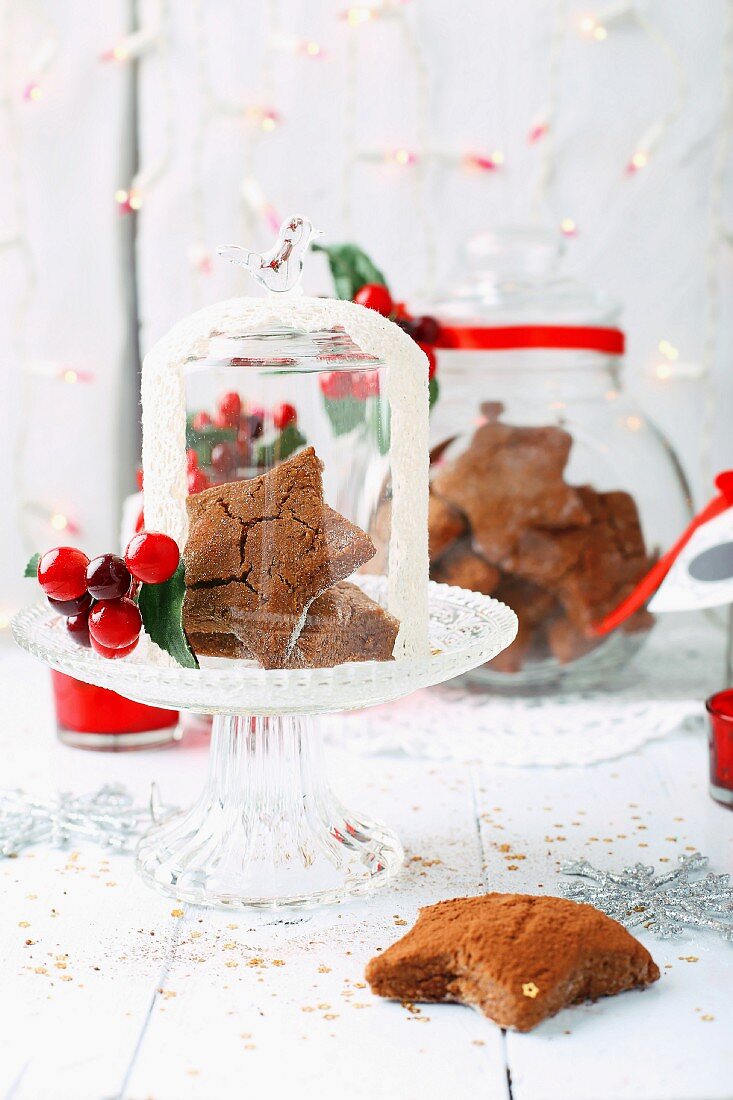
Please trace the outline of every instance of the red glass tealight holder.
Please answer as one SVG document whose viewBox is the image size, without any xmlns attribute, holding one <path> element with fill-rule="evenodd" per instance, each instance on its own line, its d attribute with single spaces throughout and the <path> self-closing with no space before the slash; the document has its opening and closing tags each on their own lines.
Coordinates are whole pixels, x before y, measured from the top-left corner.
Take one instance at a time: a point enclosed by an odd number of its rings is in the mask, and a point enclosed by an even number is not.
<svg viewBox="0 0 733 1100">
<path fill-rule="evenodd" d="M 733 809 L 733 689 L 728 689 L 713 695 L 705 702 L 709 717 L 710 729 L 709 736 L 710 758 L 710 793 L 715 800 Z"/>
<path fill-rule="evenodd" d="M 109 690 L 82 682 L 56 671 L 51 671 L 58 736 L 63 743 L 74 747 L 107 751 L 119 751 L 159 746 L 180 739 L 178 712 L 144 705 L 125 698 Z"/>
</svg>

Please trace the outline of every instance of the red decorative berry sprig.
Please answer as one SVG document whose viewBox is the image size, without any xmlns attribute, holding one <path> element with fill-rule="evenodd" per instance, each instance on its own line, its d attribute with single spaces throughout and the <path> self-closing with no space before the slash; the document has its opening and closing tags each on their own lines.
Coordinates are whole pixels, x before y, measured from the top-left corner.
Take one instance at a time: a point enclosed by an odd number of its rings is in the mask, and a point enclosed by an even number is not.
<svg viewBox="0 0 733 1100">
<path fill-rule="evenodd" d="M 375 283 L 369 283 L 357 290 L 353 298 L 356 303 L 374 310 L 393 321 L 418 344 L 428 358 L 429 368 L 428 377 L 431 383 L 435 376 L 437 362 L 434 348 L 440 338 L 440 327 L 438 322 L 432 315 L 414 316 L 409 313 L 403 303 L 394 302 L 387 286 Z"/>
<path fill-rule="evenodd" d="M 142 532 L 135 535 L 128 545 L 124 557 L 109 553 L 90 559 L 79 549 L 67 546 L 53 548 L 38 557 L 35 572 L 40 586 L 54 611 L 65 617 L 68 633 L 80 645 L 90 647 L 105 658 L 114 659 L 126 656 L 136 648 L 143 623 L 138 601 L 142 585 L 160 585 L 171 580 L 179 567 L 180 553 L 176 542 L 167 535 L 157 532 Z M 29 574 L 33 559 L 25 574 Z"/>
</svg>

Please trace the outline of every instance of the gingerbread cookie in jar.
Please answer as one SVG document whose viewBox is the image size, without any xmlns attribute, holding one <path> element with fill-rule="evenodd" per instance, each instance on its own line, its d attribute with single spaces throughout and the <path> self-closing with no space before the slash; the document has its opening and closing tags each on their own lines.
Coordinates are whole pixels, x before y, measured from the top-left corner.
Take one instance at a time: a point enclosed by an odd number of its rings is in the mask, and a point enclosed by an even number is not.
<svg viewBox="0 0 733 1100">
<path fill-rule="evenodd" d="M 441 392 L 431 417 L 430 557 L 432 579 L 492 595 L 511 606 L 520 618 L 519 634 L 514 644 L 472 676 L 490 687 L 564 689 L 605 682 L 635 653 L 653 627 L 653 617 L 643 609 L 617 629 L 603 633 L 598 627 L 646 574 L 659 551 L 668 547 L 689 520 L 689 492 L 672 448 L 625 391 L 622 379 L 624 344 L 617 304 L 560 272 L 561 243 L 555 234 L 531 229 L 483 233 L 469 242 L 456 289 L 428 310 L 440 323 L 438 365 Z"/>
</svg>

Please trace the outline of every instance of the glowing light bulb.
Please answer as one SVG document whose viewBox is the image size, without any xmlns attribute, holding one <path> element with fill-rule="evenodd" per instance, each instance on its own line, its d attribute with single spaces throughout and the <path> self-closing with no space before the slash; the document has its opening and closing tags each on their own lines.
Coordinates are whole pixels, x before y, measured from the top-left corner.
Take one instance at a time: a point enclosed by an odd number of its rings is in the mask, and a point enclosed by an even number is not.
<svg viewBox="0 0 733 1100">
<path fill-rule="evenodd" d="M 68 369 L 62 372 L 62 380 L 67 384 L 74 384 L 78 383 L 79 379 L 79 375 L 74 369 Z"/>
<path fill-rule="evenodd" d="M 571 217 L 566 217 L 561 220 L 560 225 L 561 232 L 568 237 L 576 236 L 578 231 L 576 222 Z"/>
<path fill-rule="evenodd" d="M 50 525 L 54 530 L 59 531 L 67 530 L 69 527 L 69 522 L 68 517 L 63 514 L 58 512 L 52 514 L 49 521 Z"/>
<path fill-rule="evenodd" d="M 320 44 L 314 41 L 307 41 L 303 47 L 303 51 L 307 56 L 315 58 L 321 57 L 325 54 Z"/>
<path fill-rule="evenodd" d="M 280 121 L 278 113 L 272 109 L 259 106 L 252 106 L 246 109 L 245 116 L 250 123 L 259 127 L 265 132 L 272 132 L 276 127 Z"/>
<path fill-rule="evenodd" d="M 679 359 L 679 350 L 667 340 L 661 340 L 658 345 L 658 349 L 662 355 L 669 360 L 673 361 Z"/>
<path fill-rule="evenodd" d="M 3 631 L 9 628 L 11 623 L 12 617 L 12 613 L 9 611 L 4 609 L 0 609 L 0 631 Z"/>
<path fill-rule="evenodd" d="M 468 170 L 492 171 L 501 166 L 504 162 L 504 155 L 502 151 L 495 151 L 488 156 L 477 154 L 467 154 L 461 159 L 464 165 Z"/>
<path fill-rule="evenodd" d="M 120 42 L 113 47 L 104 51 L 100 56 L 100 60 L 106 63 L 114 62 L 119 63 L 124 63 L 130 60 L 130 52 L 127 46 L 124 42 Z"/>
<path fill-rule="evenodd" d="M 632 174 L 646 167 L 649 159 L 648 153 L 643 150 L 638 150 L 633 153 L 627 165 L 627 173 Z"/>
<path fill-rule="evenodd" d="M 385 153 L 385 162 L 395 164 L 401 167 L 409 167 L 416 163 L 417 157 L 414 153 L 404 148 L 401 148 Z"/>
<path fill-rule="evenodd" d="M 24 87 L 22 95 L 24 100 L 27 102 L 36 102 L 41 98 L 43 93 L 40 85 L 35 81 L 31 81 Z"/>
<path fill-rule="evenodd" d="M 668 380 L 672 374 L 672 369 L 669 363 L 660 363 L 656 365 L 654 372 L 656 376 L 659 380 Z"/>
<path fill-rule="evenodd" d="M 532 126 L 527 136 L 528 144 L 535 144 L 544 138 L 549 131 L 550 127 L 549 121 L 543 118 L 539 118 Z"/>
<path fill-rule="evenodd" d="M 631 431 L 638 431 L 642 429 L 643 425 L 643 421 L 639 416 L 633 415 L 629 415 L 624 419 L 625 426 Z"/>
<path fill-rule="evenodd" d="M 119 189 L 115 191 L 114 197 L 121 214 L 127 214 L 139 211 L 143 204 L 143 199 L 141 191 L 134 186 L 128 189 Z"/>
<path fill-rule="evenodd" d="M 353 6 L 348 8 L 344 14 L 344 17 L 349 26 L 355 27 L 371 21 L 375 18 L 375 13 L 373 9 L 362 6 Z"/>
<path fill-rule="evenodd" d="M 213 270 L 213 261 L 212 256 L 208 249 L 202 244 L 189 246 L 188 253 L 189 260 L 194 268 L 200 273 L 206 275 L 210 275 Z"/>
</svg>

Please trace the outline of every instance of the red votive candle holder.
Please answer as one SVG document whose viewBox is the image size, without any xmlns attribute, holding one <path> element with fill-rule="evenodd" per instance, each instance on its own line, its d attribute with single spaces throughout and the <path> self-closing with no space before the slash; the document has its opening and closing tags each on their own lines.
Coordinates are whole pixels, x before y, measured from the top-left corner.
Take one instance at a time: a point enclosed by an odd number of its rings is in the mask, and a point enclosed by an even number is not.
<svg viewBox="0 0 733 1100">
<path fill-rule="evenodd" d="M 705 702 L 709 716 L 710 730 L 709 737 L 710 759 L 710 793 L 715 800 L 733 809 L 733 688 L 713 695 Z"/>
<path fill-rule="evenodd" d="M 179 739 L 179 712 L 144 705 L 125 698 L 109 690 L 82 682 L 56 671 L 51 671 L 58 735 L 61 742 L 75 747 L 107 751 L 118 751 L 159 746 Z"/>
</svg>

